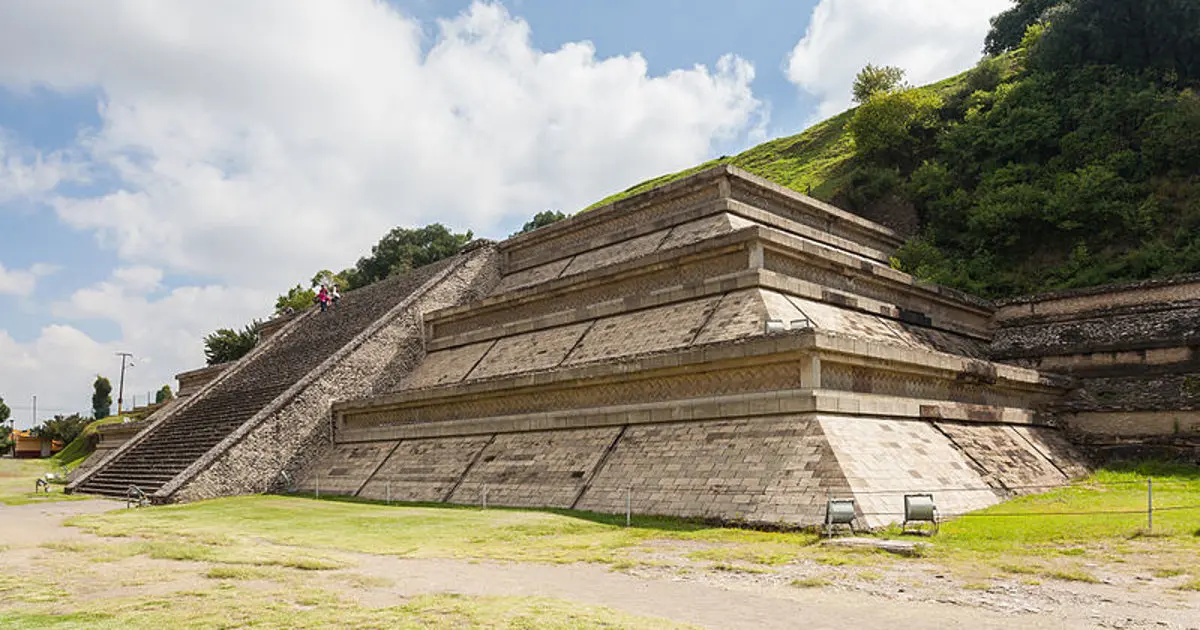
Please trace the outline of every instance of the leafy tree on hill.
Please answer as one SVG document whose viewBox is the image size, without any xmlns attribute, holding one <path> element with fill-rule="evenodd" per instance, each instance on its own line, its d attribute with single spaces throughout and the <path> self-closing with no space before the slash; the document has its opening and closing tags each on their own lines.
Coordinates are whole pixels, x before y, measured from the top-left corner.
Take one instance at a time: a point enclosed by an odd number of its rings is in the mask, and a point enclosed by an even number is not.
<svg viewBox="0 0 1200 630">
<path fill-rule="evenodd" d="M 899 162 L 920 157 L 919 146 L 928 145 L 934 136 L 938 122 L 938 113 L 943 103 L 938 95 L 927 90 L 907 90 L 903 91 L 877 93 L 857 109 L 848 126 L 849 133 L 853 137 L 857 151 L 863 157 L 883 162 Z"/>
<path fill-rule="evenodd" d="M 1126 31 L 1119 24 L 1158 24 L 1183 17 L 1182 4 L 1158 0 L 1135 4 L 1074 0 L 1044 25 L 1031 26 L 1023 41 L 1032 62 L 990 88 L 970 85 L 977 71 L 968 75 L 936 135 L 936 148 L 910 176 L 904 188 L 921 213 L 923 233 L 898 253 L 899 267 L 921 277 L 991 297 L 1169 275 L 1200 270 L 1200 144 L 1200 100 L 1184 75 L 1198 19 L 1188 28 Z M 902 165 L 910 155 L 876 160 L 890 166 Z"/>
<path fill-rule="evenodd" d="M 891 66 L 875 66 L 868 63 L 856 76 L 852 87 L 854 103 L 866 103 L 874 96 L 887 93 L 906 88 L 903 80 L 905 72 L 902 68 Z"/>
<path fill-rule="evenodd" d="M 313 289 L 305 289 L 298 283 L 285 294 L 278 296 L 275 305 L 275 313 L 280 314 L 285 312 L 290 308 L 293 312 L 298 312 L 310 307 L 314 304 L 316 293 Z"/>
<path fill-rule="evenodd" d="M 538 213 L 529 221 L 524 224 L 521 230 L 513 234 L 512 236 L 519 234 L 527 233 L 554 223 L 568 217 L 562 211 L 547 210 Z"/>
<path fill-rule="evenodd" d="M 111 398 L 112 386 L 110 382 L 107 378 L 97 375 L 96 379 L 93 384 L 92 409 L 94 419 L 102 419 L 111 415 L 112 397 Z"/>
<path fill-rule="evenodd" d="M 169 385 L 164 385 L 155 393 L 155 404 L 160 404 L 171 400 L 175 397 Z"/>
<path fill-rule="evenodd" d="M 1112 65 L 1134 74 L 1153 69 L 1166 77 L 1186 83 L 1200 79 L 1200 3 L 1195 0 L 1072 0 L 1065 3 L 1050 18 L 1047 33 L 1037 53 L 1038 61 L 1048 69 L 1077 68 L 1095 65 Z"/>
<path fill-rule="evenodd" d="M 258 344 L 259 337 L 256 329 L 259 323 L 256 319 L 239 331 L 228 329 L 219 329 L 205 337 L 204 341 L 207 364 L 214 365 L 239 359 L 251 351 Z"/>
<path fill-rule="evenodd" d="M 1022 40 L 1028 28 L 1041 20 L 1048 10 L 1067 2 L 1067 0 L 1017 0 L 1016 6 L 991 18 L 991 28 L 985 40 L 984 52 L 989 55 L 998 55 L 1015 50 L 1021 46 Z"/>
<path fill-rule="evenodd" d="M 455 234 L 438 222 L 418 229 L 395 228 L 382 238 L 373 248 L 370 256 L 360 258 L 349 278 L 351 290 L 368 285 L 398 273 L 402 273 L 455 255 L 474 237 L 470 230 L 464 234 Z"/>
<path fill-rule="evenodd" d="M 336 286 L 341 291 L 349 290 L 351 286 L 351 279 L 356 270 L 352 269 L 346 269 L 335 274 L 328 269 L 317 272 L 310 281 L 310 287 L 315 289 L 320 286 Z"/>
<path fill-rule="evenodd" d="M 67 445 L 81 434 L 85 428 L 92 420 L 76 413 L 69 416 L 57 415 L 34 428 L 33 433 L 38 436 L 60 441 Z"/>
</svg>

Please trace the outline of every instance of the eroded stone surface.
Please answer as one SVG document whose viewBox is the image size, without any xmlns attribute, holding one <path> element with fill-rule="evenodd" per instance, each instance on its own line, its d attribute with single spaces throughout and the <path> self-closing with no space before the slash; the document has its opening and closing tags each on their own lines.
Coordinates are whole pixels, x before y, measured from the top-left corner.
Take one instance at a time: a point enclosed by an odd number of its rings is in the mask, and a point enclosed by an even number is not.
<svg viewBox="0 0 1200 630">
<path fill-rule="evenodd" d="M 454 438 L 413 440 L 403 440 L 358 496 L 370 499 L 421 502 L 437 502 L 446 500 L 483 449 L 491 440 L 492 436 L 470 436 Z"/>
<path fill-rule="evenodd" d="M 569 508 L 618 433 L 618 428 L 591 429 L 504 434 L 496 436 L 468 472 L 450 498 L 451 503 L 481 504 L 486 491 L 487 500 L 497 505 Z"/>
</svg>

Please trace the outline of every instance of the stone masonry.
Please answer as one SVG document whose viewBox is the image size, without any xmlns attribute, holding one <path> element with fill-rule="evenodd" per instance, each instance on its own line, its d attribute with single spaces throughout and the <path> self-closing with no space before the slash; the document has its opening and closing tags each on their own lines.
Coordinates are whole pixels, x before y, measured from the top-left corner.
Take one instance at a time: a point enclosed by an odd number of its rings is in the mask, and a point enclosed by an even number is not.
<svg viewBox="0 0 1200 630">
<path fill-rule="evenodd" d="M 495 284 L 494 248 L 485 245 L 455 258 L 347 294 L 337 306 L 324 313 L 313 308 L 294 319 L 229 368 L 113 452 L 67 487 L 69 491 L 121 494 L 134 484 L 160 502 L 181 501 L 263 491 L 303 466 L 331 441 L 328 407 L 339 396 L 370 394 L 378 382 L 386 382 L 421 359 L 424 312 L 483 296 Z"/>
<path fill-rule="evenodd" d="M 1187 432 L 1193 402 L 1200 281 L 1140 285 L 1129 290 L 1054 295 L 996 305 L 947 288 L 919 282 L 888 264 L 902 238 L 887 228 L 724 165 L 384 283 L 345 295 L 362 313 L 344 336 L 323 338 L 311 312 L 272 322 L 262 347 L 227 369 L 72 485 L 72 490 L 106 492 L 136 477 L 151 483 L 157 501 L 179 501 L 284 488 L 381 500 L 549 507 L 707 518 L 746 523 L 812 526 L 823 522 L 828 497 L 855 498 L 859 526 L 876 527 L 900 520 L 905 493 L 932 492 L 942 514 L 957 514 L 1062 484 L 1087 473 L 1087 461 L 1067 436 L 1125 433 L 1133 426 L 1163 428 L 1163 412 L 1175 413 L 1174 427 Z"/>
<path fill-rule="evenodd" d="M 1101 456 L 1188 453 L 1200 458 L 1200 275 L 1054 293 L 1010 300 L 1001 304 L 996 317 L 997 332 L 990 353 L 998 361 L 1071 375 L 1074 379 L 1070 394 L 1048 407 L 1075 440 Z"/>
<path fill-rule="evenodd" d="M 1053 486 L 1086 472 L 1071 449 L 1063 447 L 1042 408 L 1068 391 L 1070 379 L 988 361 L 994 307 L 983 300 L 916 281 L 888 266 L 889 255 L 901 243 L 898 235 L 883 227 L 728 167 L 719 167 L 499 244 L 499 281 L 487 297 L 426 314 L 424 360 L 385 391 L 333 404 L 335 447 L 301 474 L 301 488 L 381 499 L 565 508 L 646 513 L 792 525 L 821 523 L 828 496 L 849 496 L 857 499 L 861 525 L 878 526 L 898 519 L 904 492 L 933 491 L 945 514 L 977 509 L 1037 486 Z"/>
</svg>

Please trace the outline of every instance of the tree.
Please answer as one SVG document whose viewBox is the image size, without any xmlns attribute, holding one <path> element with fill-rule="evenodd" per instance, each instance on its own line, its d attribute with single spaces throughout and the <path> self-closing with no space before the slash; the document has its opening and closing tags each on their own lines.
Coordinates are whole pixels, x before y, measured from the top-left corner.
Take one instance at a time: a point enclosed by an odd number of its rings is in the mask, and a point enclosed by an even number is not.
<svg viewBox="0 0 1200 630">
<path fill-rule="evenodd" d="M 859 154 L 880 164 L 901 166 L 917 160 L 916 151 L 925 140 L 931 140 L 938 120 L 937 113 L 942 104 L 941 98 L 935 93 L 922 89 L 901 92 L 879 93 L 858 108 L 847 126 Z"/>
<path fill-rule="evenodd" d="M 92 404 L 93 418 L 99 420 L 107 417 L 111 414 L 112 396 L 111 398 L 112 386 L 110 382 L 107 378 L 97 375 L 93 385 L 94 391 L 92 398 Z"/>
<path fill-rule="evenodd" d="M 521 230 L 513 235 L 527 233 L 546 226 L 547 226 L 568 217 L 562 211 L 546 210 L 536 214 L 532 219 L 524 224 Z"/>
<path fill-rule="evenodd" d="M 1155 70 L 1165 76 L 1189 82 L 1200 81 L 1200 3 L 1195 0 L 1071 0 L 1055 11 L 1048 21 L 1050 25 L 1038 48 L 1036 60 L 1048 69 L 1077 68 L 1093 65 L 1113 65 L 1133 73 Z"/>
<path fill-rule="evenodd" d="M 990 55 L 997 55 L 1017 49 L 1021 44 L 1028 28 L 1042 20 L 1048 10 L 1063 4 L 1068 0 L 1017 0 L 1016 6 L 991 18 L 991 28 L 985 40 L 984 53 Z"/>
<path fill-rule="evenodd" d="M 902 68 L 891 66 L 875 66 L 868 63 L 856 76 L 853 85 L 853 98 L 856 103 L 865 103 L 875 95 L 889 93 L 905 87 L 903 81 L 905 72 Z"/>
<path fill-rule="evenodd" d="M 289 308 L 295 312 L 301 311 L 313 305 L 317 293 L 311 289 L 305 289 L 298 283 L 285 294 L 278 296 L 275 305 L 275 313 L 280 314 L 285 313 Z"/>
<path fill-rule="evenodd" d="M 169 385 L 163 385 L 161 389 L 155 394 L 155 404 L 160 404 L 172 400 L 174 395 Z"/>
<path fill-rule="evenodd" d="M 5 403 L 2 397 L 0 397 L 0 453 L 6 452 L 11 444 L 11 428 L 7 424 L 11 414 L 11 410 Z"/>
<path fill-rule="evenodd" d="M 335 286 L 341 291 L 345 291 L 349 289 L 351 285 L 351 279 L 354 273 L 355 269 L 347 269 L 335 274 L 328 269 L 317 272 L 310 281 L 310 286 L 313 290 L 320 286 L 330 287 Z"/>
<path fill-rule="evenodd" d="M 60 441 L 67 445 L 82 433 L 84 429 L 92 420 L 77 413 L 69 416 L 57 415 L 34 428 L 33 432 L 36 436 Z"/>
<path fill-rule="evenodd" d="M 382 238 L 372 249 L 371 255 L 359 259 L 353 272 L 349 276 L 350 284 L 348 288 L 353 289 L 368 285 L 393 275 L 406 273 L 410 270 L 456 255 L 474 236 L 470 230 L 464 234 L 455 234 L 438 222 L 418 229 L 395 228 Z"/>
<path fill-rule="evenodd" d="M 229 329 L 219 329 L 205 337 L 204 341 L 207 364 L 214 365 L 239 359 L 251 351 L 258 344 L 259 337 L 257 332 L 258 320 L 254 320 L 240 331 Z"/>
</svg>

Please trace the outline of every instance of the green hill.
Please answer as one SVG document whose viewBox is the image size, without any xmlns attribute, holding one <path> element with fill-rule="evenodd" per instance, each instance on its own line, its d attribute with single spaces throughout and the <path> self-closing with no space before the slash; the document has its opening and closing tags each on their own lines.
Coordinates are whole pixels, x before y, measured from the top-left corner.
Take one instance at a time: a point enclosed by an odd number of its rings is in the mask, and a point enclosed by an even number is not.
<svg viewBox="0 0 1200 630">
<path fill-rule="evenodd" d="M 911 238 L 894 261 L 898 267 L 922 278 L 992 298 L 1200 271 L 1200 8 L 1192 0 L 1022 0 L 995 25 L 987 46 L 996 53 L 966 73 L 929 86 L 878 90 L 857 107 L 793 136 L 773 140 L 738 154 L 644 182 L 594 204 L 590 209 L 658 186 L 715 164 L 728 163 L 893 227 Z"/>
<path fill-rule="evenodd" d="M 587 207 L 584 212 L 680 179 L 716 165 L 727 164 L 738 167 L 782 185 L 830 203 L 846 192 L 855 169 L 856 147 L 847 125 L 853 119 L 856 109 L 852 109 L 819 123 L 798 134 L 772 140 L 749 149 L 735 156 L 724 156 L 685 170 L 651 179 L 609 196 Z M 953 94 L 967 77 L 967 72 L 960 75 L 918 89 L 940 95 Z"/>
</svg>

